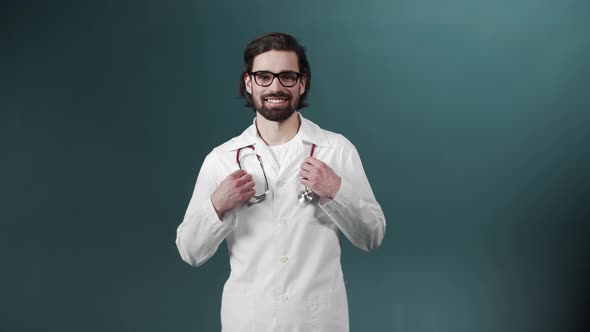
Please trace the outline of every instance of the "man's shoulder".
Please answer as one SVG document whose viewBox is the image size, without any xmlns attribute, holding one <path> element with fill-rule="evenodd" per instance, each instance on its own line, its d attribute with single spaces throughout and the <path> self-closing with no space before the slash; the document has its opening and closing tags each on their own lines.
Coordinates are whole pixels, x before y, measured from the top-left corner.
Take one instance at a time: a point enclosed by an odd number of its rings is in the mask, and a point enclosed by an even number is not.
<svg viewBox="0 0 590 332">
<path fill-rule="evenodd" d="M 204 162 L 206 164 L 214 165 L 214 168 L 223 166 L 234 161 L 235 159 L 235 151 L 231 150 L 233 145 L 234 147 L 236 139 L 240 136 L 236 136 L 212 148 L 209 152 L 205 157 Z"/>
<path fill-rule="evenodd" d="M 338 132 L 330 131 L 331 130 L 322 129 L 329 143 L 340 145 L 338 144 L 352 144 L 350 140 L 342 134 Z"/>
<path fill-rule="evenodd" d="M 308 132 L 308 136 L 315 140 L 322 145 L 327 147 L 346 148 L 354 148 L 354 146 L 350 140 L 341 133 L 325 129 L 308 119 L 305 120 Z"/>
<path fill-rule="evenodd" d="M 353 143 L 345 136 L 341 133 L 318 127 L 323 133 L 327 148 L 328 147 L 331 147 L 348 149 L 355 148 Z"/>
<path fill-rule="evenodd" d="M 217 151 L 216 150 L 220 151 L 224 151 L 231 150 L 231 149 L 239 140 L 241 136 L 242 135 L 237 135 L 226 141 L 220 144 L 213 148 L 213 151 Z"/>
<path fill-rule="evenodd" d="M 212 149 L 211 153 L 233 151 L 245 146 L 253 144 L 256 142 L 255 130 L 252 125 L 247 128 L 240 134 L 216 146 Z"/>
</svg>

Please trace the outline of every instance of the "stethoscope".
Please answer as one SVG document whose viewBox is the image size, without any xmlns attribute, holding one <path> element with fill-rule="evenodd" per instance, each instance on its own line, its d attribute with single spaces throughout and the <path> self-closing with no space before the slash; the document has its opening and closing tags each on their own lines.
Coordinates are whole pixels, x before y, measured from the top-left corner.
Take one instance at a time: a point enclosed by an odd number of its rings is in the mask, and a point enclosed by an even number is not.
<svg viewBox="0 0 590 332">
<path fill-rule="evenodd" d="M 258 160 L 261 167 L 265 182 L 265 190 L 263 194 L 259 195 L 254 195 L 253 197 L 256 201 L 260 201 L 264 200 L 269 193 L 270 189 L 267 177 L 263 165 L 262 158 L 255 152 L 255 148 L 252 144 L 238 149 L 236 153 L 236 161 L 240 169 L 243 169 L 240 160 L 240 153 L 242 149 L 247 148 L 251 148 L 254 152 Z M 302 204 L 306 204 L 312 201 L 314 197 L 314 193 L 309 187 L 305 186 L 303 190 L 300 191 L 297 197 L 298 201 Z M 313 156 L 316 145 L 312 144 L 310 156 Z"/>
</svg>

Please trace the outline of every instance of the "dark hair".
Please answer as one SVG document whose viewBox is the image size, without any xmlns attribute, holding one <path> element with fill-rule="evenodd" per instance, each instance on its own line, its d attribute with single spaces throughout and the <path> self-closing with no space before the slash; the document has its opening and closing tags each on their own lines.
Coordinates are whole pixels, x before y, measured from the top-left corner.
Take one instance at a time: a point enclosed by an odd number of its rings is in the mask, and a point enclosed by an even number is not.
<svg viewBox="0 0 590 332">
<path fill-rule="evenodd" d="M 306 83 L 306 87 L 304 92 L 300 98 L 300 102 L 296 109 L 299 109 L 308 106 L 305 102 L 305 100 L 310 88 L 311 78 L 311 70 L 303 47 L 299 44 L 295 38 L 285 33 L 273 32 L 261 35 L 257 37 L 249 43 L 244 52 L 244 65 L 242 74 L 240 77 L 240 96 L 246 100 L 245 106 L 254 108 L 252 100 L 251 94 L 247 92 L 244 80 L 244 74 L 249 73 L 252 69 L 254 58 L 258 55 L 272 50 L 283 51 L 291 51 L 295 52 L 298 58 L 299 70 L 301 74 L 305 77 Z"/>
</svg>

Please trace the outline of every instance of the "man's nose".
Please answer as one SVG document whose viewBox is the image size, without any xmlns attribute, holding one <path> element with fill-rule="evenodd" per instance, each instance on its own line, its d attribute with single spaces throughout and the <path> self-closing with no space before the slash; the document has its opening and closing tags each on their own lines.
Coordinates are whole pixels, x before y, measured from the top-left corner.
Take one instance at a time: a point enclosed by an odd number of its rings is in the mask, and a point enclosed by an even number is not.
<svg viewBox="0 0 590 332">
<path fill-rule="evenodd" d="M 268 86 L 268 89 L 271 91 L 280 91 L 284 89 L 284 88 L 280 82 L 279 79 L 279 77 L 274 77 L 273 82 L 272 80 L 271 85 Z"/>
</svg>

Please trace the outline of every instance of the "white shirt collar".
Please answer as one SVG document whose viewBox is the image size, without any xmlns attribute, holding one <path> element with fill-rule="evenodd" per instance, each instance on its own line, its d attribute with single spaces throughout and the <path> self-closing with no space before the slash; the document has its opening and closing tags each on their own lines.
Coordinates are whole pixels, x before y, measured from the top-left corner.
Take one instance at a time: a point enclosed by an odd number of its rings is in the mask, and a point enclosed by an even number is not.
<svg viewBox="0 0 590 332">
<path fill-rule="evenodd" d="M 298 112 L 301 123 L 299 130 L 294 139 L 298 139 L 305 143 L 314 144 L 318 146 L 327 146 L 328 142 L 325 134 L 321 128 L 311 121 L 306 119 Z M 253 124 L 246 129 L 242 134 L 234 138 L 228 142 L 228 151 L 233 151 L 247 146 L 259 144 L 263 142 L 258 135 L 254 118 Z"/>
</svg>

